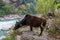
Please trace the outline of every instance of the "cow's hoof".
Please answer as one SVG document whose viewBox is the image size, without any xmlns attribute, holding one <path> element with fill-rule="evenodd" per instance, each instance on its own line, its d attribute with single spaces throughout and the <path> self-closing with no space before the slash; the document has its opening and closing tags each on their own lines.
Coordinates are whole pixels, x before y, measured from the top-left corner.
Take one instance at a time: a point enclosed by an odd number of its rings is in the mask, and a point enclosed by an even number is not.
<svg viewBox="0 0 60 40">
<path fill-rule="evenodd" d="M 41 34 L 37 35 L 40 36 L 41 36 Z"/>
</svg>

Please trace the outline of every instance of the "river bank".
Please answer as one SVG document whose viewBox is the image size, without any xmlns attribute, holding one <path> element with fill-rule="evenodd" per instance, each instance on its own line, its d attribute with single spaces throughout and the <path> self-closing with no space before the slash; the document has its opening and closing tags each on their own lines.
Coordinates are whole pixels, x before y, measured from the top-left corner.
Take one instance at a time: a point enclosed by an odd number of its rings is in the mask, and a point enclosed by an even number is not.
<svg viewBox="0 0 60 40">
<path fill-rule="evenodd" d="M 12 26 L 14 26 L 16 22 L 17 21 L 21 20 L 19 19 L 22 18 L 22 15 L 15 14 L 11 14 L 9 15 L 1 16 L 0 19 L 0 40 L 2 40 L 2 39 L 7 37 L 4 35 L 8 35 L 6 34 L 11 30 Z"/>
<path fill-rule="evenodd" d="M 13 33 L 13 35 L 8 35 L 6 36 L 6 39 L 9 39 L 10 40 L 11 37 L 13 37 L 12 40 L 15 39 L 15 40 L 20 40 L 21 37 L 21 40 L 60 40 L 60 36 L 59 36 L 56 38 L 56 36 L 54 36 L 54 33 L 58 32 L 55 30 L 55 31 L 53 29 L 56 29 L 54 28 L 55 26 L 54 26 L 55 24 L 58 25 L 56 27 L 58 27 L 59 26 L 59 23 L 60 21 L 59 21 L 60 19 L 58 18 L 47 19 L 47 21 L 48 22 L 47 25 L 49 27 L 50 30 L 49 30 L 49 32 L 47 30 L 43 32 L 43 35 L 39 37 L 37 34 L 39 34 L 40 30 L 37 30 L 36 29 L 32 32 L 29 31 L 30 28 L 29 27 L 22 27 L 22 28 L 19 28 L 19 30 L 18 31 L 20 31 L 21 33 L 18 32 L 17 33 L 15 33 L 16 31 Z M 25 15 L 18 15 L 17 16 L 14 14 L 14 15 L 3 16 L 6 18 L 6 20 L 15 19 L 15 18 L 24 18 Z M 40 15 L 36 15 L 36 16 L 38 16 L 38 17 L 42 17 L 41 13 Z M 37 33 L 37 34 L 35 34 L 35 31 L 37 31 L 36 33 Z M 14 22 L 17 22 L 15 21 L 13 22 L 14 25 Z M 12 24 L 12 23 L 9 23 L 9 24 Z M 51 29 L 51 26 L 53 29 Z M 13 32 L 8 33 L 9 34 Z M 19 34 L 21 34 L 20 36 Z M 10 38 L 9 36 L 11 36 Z M 10 26 L 10 25 L 7 25 Z M 7 18 L 7 17 L 9 17 Z M 57 23 L 57 22 L 59 22 Z M 7 37 L 8 36 L 8 38 Z M 35 16 L 35 15 L 34 15 Z M 40 15 L 41 15 L 41 16 Z M 5 19 L 4 19 L 5 20 Z M 12 26 L 11 26 L 12 27 Z M 7 27 L 6 27 L 7 28 Z M 38 33 L 37 33 L 38 32 Z M 53 33 L 54 32 L 54 33 Z M 22 34 L 21 34 L 22 33 Z M 13 37 L 14 36 L 14 37 Z"/>
<path fill-rule="evenodd" d="M 0 16 L 0 20 L 9 20 L 18 18 L 22 18 L 24 15 L 13 14 L 9 14 L 11 15 Z"/>
</svg>

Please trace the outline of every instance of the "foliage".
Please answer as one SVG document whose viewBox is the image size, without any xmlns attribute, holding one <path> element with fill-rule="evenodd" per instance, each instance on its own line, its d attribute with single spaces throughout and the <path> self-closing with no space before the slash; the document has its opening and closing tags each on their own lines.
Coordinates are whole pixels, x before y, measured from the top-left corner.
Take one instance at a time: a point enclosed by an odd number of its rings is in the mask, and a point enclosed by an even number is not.
<svg viewBox="0 0 60 40">
<path fill-rule="evenodd" d="M 37 13 L 46 13 L 50 11 L 48 10 L 52 7 L 54 0 L 38 0 L 37 3 L 36 9 Z"/>
<path fill-rule="evenodd" d="M 14 13 L 14 7 L 11 5 L 6 5 L 1 8 L 3 9 L 0 9 L 0 15 L 5 15 Z"/>
<path fill-rule="evenodd" d="M 36 13 L 35 9 L 35 5 L 34 7 L 33 3 L 28 3 L 25 5 L 20 5 L 19 7 L 18 14 L 35 14 Z"/>
<path fill-rule="evenodd" d="M 4 5 L 2 0 L 0 0 L 0 7 L 1 9 L 3 5 Z"/>
<path fill-rule="evenodd" d="M 13 37 L 11 36 L 9 37 L 2 39 L 4 40 L 13 40 Z"/>
<path fill-rule="evenodd" d="M 16 4 L 15 4 L 16 6 L 13 5 L 13 3 L 12 4 L 5 4 L 3 5 L 3 1 L 2 0 L 0 0 L 0 17 L 1 15 L 7 15 L 7 14 L 16 14 L 17 13 L 17 14 L 28 14 L 31 13 L 31 14 L 35 14 L 37 12 L 35 11 L 35 6 L 36 6 L 36 0 L 22 0 L 20 1 L 18 0 L 16 1 Z M 20 2 L 22 2 L 22 4 Z M 17 8 L 18 10 L 16 10 Z M 18 6 L 16 7 L 16 6 Z M 22 7 L 22 8 L 21 8 Z M 28 8 L 27 8 L 28 7 Z M 24 9 L 25 8 L 25 9 Z"/>
<path fill-rule="evenodd" d="M 3 2 L 4 1 L 0 0 L 0 15 L 3 14 L 4 14 L 3 6 L 4 6 Z"/>
<path fill-rule="evenodd" d="M 53 24 L 51 28 L 50 26 L 48 33 L 54 37 L 59 36 L 60 34 L 60 19 L 58 18 L 54 18 L 54 24 Z"/>
<path fill-rule="evenodd" d="M 59 10 L 60 6 L 60 0 L 38 0 L 37 2 L 36 9 L 37 13 L 45 13 L 45 14 L 49 12 L 56 12 L 54 11 L 58 8 Z"/>
<path fill-rule="evenodd" d="M 11 14 L 15 12 L 14 9 L 16 8 L 12 5 L 6 5 L 2 8 L 4 8 L 6 13 L 9 14 Z"/>
<path fill-rule="evenodd" d="M 60 0 L 55 0 L 54 2 L 55 8 L 60 8 Z"/>
<path fill-rule="evenodd" d="M 52 11 L 53 13 L 56 8 L 60 8 L 60 1 L 58 0 L 20 0 L 22 1 L 17 0 L 16 3 L 16 4 L 18 11 L 15 11 L 16 7 L 12 4 L 14 3 L 10 4 L 6 5 L 8 4 L 3 4 L 3 2 L 4 1 L 0 0 L 0 15 L 4 15 L 7 14 L 5 15 L 9 14 L 13 14 L 11 13 L 16 14 L 14 13 L 23 14 L 31 14 L 29 13 L 33 14 L 37 14 L 36 13 L 37 10 L 37 13 L 47 13 Z M 23 5 L 25 6 L 21 8 L 21 9 L 19 8 Z M 21 5 L 21 3 L 22 3 L 22 4 Z M 26 9 L 23 9 L 24 8 Z M 36 9 L 36 10 L 35 10 L 35 9 Z"/>
<path fill-rule="evenodd" d="M 15 7 L 14 6 L 10 4 L 5 4 L 7 5 L 3 4 L 3 2 L 4 1 L 0 0 L 0 16 L 3 15 L 1 16 L 9 14 L 14 13 L 14 9 Z"/>
<path fill-rule="evenodd" d="M 21 31 L 15 30 L 14 31 L 10 33 L 11 34 L 2 40 L 14 40 L 15 36 L 17 35 L 21 35 L 23 33 Z"/>
</svg>

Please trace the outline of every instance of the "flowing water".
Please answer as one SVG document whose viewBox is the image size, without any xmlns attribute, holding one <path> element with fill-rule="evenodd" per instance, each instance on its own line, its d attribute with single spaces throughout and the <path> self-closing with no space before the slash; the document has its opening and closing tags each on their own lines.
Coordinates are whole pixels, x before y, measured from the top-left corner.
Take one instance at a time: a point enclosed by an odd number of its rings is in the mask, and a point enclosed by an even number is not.
<svg viewBox="0 0 60 40">
<path fill-rule="evenodd" d="M 0 38 L 7 34 L 9 28 L 17 22 L 15 21 L 19 21 L 21 19 L 17 18 L 16 19 L 8 20 L 1 20 L 0 23 Z M 2 31 L 2 29 L 3 29 L 3 30 Z"/>
</svg>

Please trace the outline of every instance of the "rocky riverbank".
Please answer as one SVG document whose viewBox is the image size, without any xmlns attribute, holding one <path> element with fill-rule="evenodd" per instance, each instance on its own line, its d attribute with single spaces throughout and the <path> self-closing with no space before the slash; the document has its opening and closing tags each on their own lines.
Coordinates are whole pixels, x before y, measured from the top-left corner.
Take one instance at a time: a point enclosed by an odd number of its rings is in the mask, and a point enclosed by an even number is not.
<svg viewBox="0 0 60 40">
<path fill-rule="evenodd" d="M 13 14 L 9 14 L 11 15 L 0 16 L 0 20 L 9 20 L 17 18 L 22 18 L 23 16 L 24 15 Z"/>
<path fill-rule="evenodd" d="M 19 33 L 15 36 L 14 40 L 60 40 L 60 37 L 56 38 L 51 36 L 46 30 L 44 30 L 42 35 L 40 36 L 38 36 L 39 34 L 38 30 L 39 31 L 41 30 L 34 29 L 33 31 L 29 31 L 29 27 L 26 27 L 18 29 L 21 30 L 19 31 L 23 33 L 19 35 Z M 39 29 L 39 28 L 38 27 L 38 29 Z M 37 31 L 38 32 L 36 32 L 36 31 Z"/>
<path fill-rule="evenodd" d="M 22 34 L 21 35 L 17 35 L 15 36 L 14 40 L 57 40 L 54 38 L 49 36 L 48 32 L 44 31 L 43 34 L 41 36 L 38 36 L 39 35 L 39 33 L 37 33 L 38 31 L 40 31 L 40 30 L 36 30 L 40 28 L 34 29 L 33 31 L 29 31 L 29 27 L 20 28 L 19 30 L 22 31 Z M 36 32 L 37 31 L 37 32 Z"/>
<path fill-rule="evenodd" d="M 18 32 L 16 34 L 13 39 L 16 40 L 60 40 L 60 36 L 59 35 L 56 39 L 55 36 L 53 37 L 54 34 L 50 35 L 47 31 L 48 30 L 44 30 L 43 34 L 40 36 L 37 35 L 40 33 L 40 30 L 38 30 L 34 29 L 32 32 L 28 30 L 31 28 L 25 26 L 23 27 L 18 29 L 18 31 L 22 32 L 22 34 Z M 56 26 L 52 26 L 55 25 L 56 19 L 52 18 L 54 19 L 49 19 L 47 20 L 47 24 L 48 28 L 52 27 L 52 28 Z M 25 16 L 21 15 L 21 17 L 19 14 L 19 18 L 23 18 Z M 52 33 L 56 31 L 52 30 Z M 7 34 L 13 33 L 11 32 Z M 58 20 L 60 19 L 56 20 L 59 22 Z M 6 35 L 9 36 L 10 36 L 11 35 Z M 40 16 L 39 15 L 39 17 L 40 17 Z M 59 23 L 58 22 L 58 24 L 59 24 Z M 56 23 L 56 25 L 57 25 L 57 24 Z M 55 29 L 56 28 L 54 28 L 54 29 Z M 15 31 L 16 31 L 16 30 L 15 29 Z M 15 33 L 14 32 L 14 34 L 15 34 Z M 12 35 L 11 36 L 12 38 Z M 10 38 L 11 37 L 9 37 L 9 38 Z"/>
</svg>

